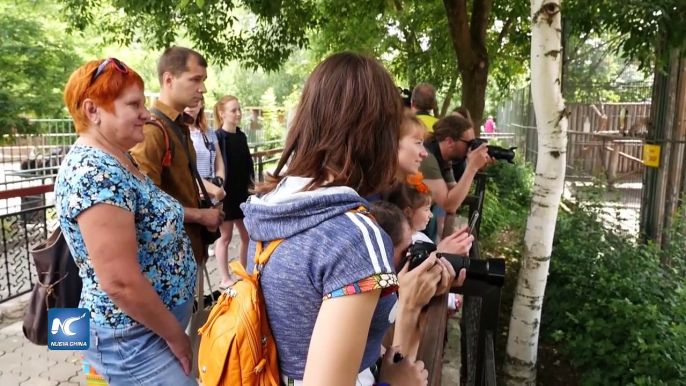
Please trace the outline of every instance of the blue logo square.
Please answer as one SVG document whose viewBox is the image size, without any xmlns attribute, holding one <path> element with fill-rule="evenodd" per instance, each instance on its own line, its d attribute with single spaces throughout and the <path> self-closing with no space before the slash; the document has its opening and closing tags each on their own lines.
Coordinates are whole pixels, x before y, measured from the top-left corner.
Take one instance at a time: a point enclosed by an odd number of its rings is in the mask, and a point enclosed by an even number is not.
<svg viewBox="0 0 686 386">
<path fill-rule="evenodd" d="M 84 308 L 53 308 L 48 310 L 48 348 L 51 350 L 87 350 L 90 346 L 90 312 Z"/>
</svg>

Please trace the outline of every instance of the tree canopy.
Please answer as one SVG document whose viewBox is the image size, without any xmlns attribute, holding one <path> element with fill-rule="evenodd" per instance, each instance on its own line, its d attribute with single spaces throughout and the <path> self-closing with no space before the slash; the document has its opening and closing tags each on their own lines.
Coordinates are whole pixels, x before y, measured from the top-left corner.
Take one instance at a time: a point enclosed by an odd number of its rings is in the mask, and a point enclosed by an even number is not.
<svg viewBox="0 0 686 386">
<path fill-rule="evenodd" d="M 81 30 L 92 27 L 102 34 L 108 42 L 126 45 L 132 42 L 145 42 L 155 49 L 165 48 L 174 43 L 179 35 L 184 35 L 193 43 L 194 47 L 217 62 L 225 64 L 232 60 L 240 60 L 245 67 L 270 71 L 278 70 L 296 48 L 305 46 L 308 41 L 306 31 L 315 27 L 318 16 L 317 8 L 312 0 L 242 0 L 238 1 L 222 0 L 189 1 L 185 0 L 63 0 L 63 11 L 74 29 Z M 242 19 L 237 18 L 236 13 L 247 9 L 253 17 Z"/>
<path fill-rule="evenodd" d="M 13 7 L 13 4 L 3 3 L 0 7 L 0 87 L 0 135 L 13 132 L 24 133 L 33 131 L 28 119 L 49 117 L 54 118 L 64 115 L 62 96 L 63 85 L 71 72 L 79 65 L 80 58 L 76 53 L 72 40 L 66 36 L 52 33 L 57 25 L 40 22 L 40 18 L 23 8 Z"/>
<path fill-rule="evenodd" d="M 227 92 L 249 95 L 247 104 L 256 104 L 271 85 L 278 104 L 295 92 L 294 82 L 301 82 L 314 62 L 333 52 L 347 50 L 369 53 L 381 59 L 402 86 L 411 87 L 421 82 L 429 82 L 437 87 L 441 103 L 437 109 L 440 114 L 457 104 L 456 97 L 471 110 L 477 125 L 484 114 L 487 98 L 492 103 L 508 97 L 510 92 L 524 85 L 528 71 L 530 44 L 530 17 L 527 3 L 502 1 L 434 0 L 421 1 L 399 0 L 340 1 L 334 0 L 152 0 L 141 2 L 134 0 L 53 0 L 60 7 L 53 10 L 65 17 L 70 31 L 87 31 L 91 39 L 83 44 L 90 47 L 95 39 L 98 46 L 124 46 L 133 67 L 143 72 L 149 90 L 157 90 L 153 64 L 160 50 L 174 43 L 188 45 L 204 53 L 212 63 L 209 98 Z M 647 68 L 654 62 L 657 42 L 661 39 L 673 47 L 683 41 L 686 29 L 680 21 L 685 17 L 683 0 L 601 0 L 592 4 L 581 0 L 565 0 L 562 5 L 567 46 L 593 48 L 596 37 L 614 39 L 609 45 L 601 43 L 614 59 L 620 55 Z M 594 58 L 608 78 L 616 77 L 614 69 L 622 64 L 616 60 L 612 64 L 602 60 L 598 54 Z M 577 72 L 573 77 L 584 79 L 584 71 L 578 66 L 566 68 Z M 246 82 L 254 83 L 260 92 L 242 84 Z M 77 53 L 89 50 L 76 46 Z M 95 55 L 89 51 L 83 57 Z"/>
</svg>

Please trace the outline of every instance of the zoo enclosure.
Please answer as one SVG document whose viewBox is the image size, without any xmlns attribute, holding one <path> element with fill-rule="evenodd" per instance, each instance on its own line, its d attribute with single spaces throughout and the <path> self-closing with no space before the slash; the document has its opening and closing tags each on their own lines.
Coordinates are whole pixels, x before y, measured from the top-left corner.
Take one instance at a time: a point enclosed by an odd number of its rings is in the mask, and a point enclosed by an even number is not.
<svg viewBox="0 0 686 386">
<path fill-rule="evenodd" d="M 652 85 L 647 83 L 624 85 L 596 85 L 576 86 L 567 105 L 568 113 L 568 139 L 566 155 L 567 164 L 564 197 L 570 200 L 576 199 L 579 193 L 590 187 L 601 187 L 607 190 L 603 198 L 606 218 L 628 233 L 637 234 L 643 187 L 643 138 L 650 124 L 650 113 Z M 502 140 L 509 146 L 516 146 L 526 162 L 536 165 L 538 153 L 538 139 L 535 115 L 529 86 L 517 91 L 510 99 L 498 106 L 497 113 L 498 134 L 491 136 Z M 614 95 L 614 102 L 606 103 L 602 95 Z"/>
</svg>

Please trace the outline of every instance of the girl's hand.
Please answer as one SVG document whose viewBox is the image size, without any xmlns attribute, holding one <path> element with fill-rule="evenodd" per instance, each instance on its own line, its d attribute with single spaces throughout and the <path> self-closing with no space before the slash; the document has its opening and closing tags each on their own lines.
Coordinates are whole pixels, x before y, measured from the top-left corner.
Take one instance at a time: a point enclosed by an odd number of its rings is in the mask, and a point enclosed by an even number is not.
<svg viewBox="0 0 686 386">
<path fill-rule="evenodd" d="M 455 232 L 442 240 L 437 247 L 437 251 L 443 253 L 456 254 L 462 256 L 468 256 L 473 243 L 474 237 L 468 233 L 468 227 L 463 227 L 463 228 Z"/>
<path fill-rule="evenodd" d="M 211 195 L 218 201 L 222 201 L 226 195 L 226 194 L 223 188 L 215 186 L 215 189 L 213 189 L 213 192 L 207 192 Z"/>
<path fill-rule="evenodd" d="M 424 362 L 411 358 L 404 358 L 395 364 L 393 359 L 398 351 L 397 346 L 387 350 L 383 358 L 380 372 L 379 381 L 394 386 L 424 386 L 428 385 L 428 372 L 424 367 Z"/>
</svg>

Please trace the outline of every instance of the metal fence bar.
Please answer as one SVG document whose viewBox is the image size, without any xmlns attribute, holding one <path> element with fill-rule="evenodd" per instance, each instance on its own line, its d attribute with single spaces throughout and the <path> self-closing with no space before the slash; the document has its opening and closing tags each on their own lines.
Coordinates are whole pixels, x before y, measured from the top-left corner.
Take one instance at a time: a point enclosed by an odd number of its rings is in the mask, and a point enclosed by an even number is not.
<svg viewBox="0 0 686 386">
<path fill-rule="evenodd" d="M 466 386 L 482 386 L 487 384 L 489 365 L 486 359 L 487 341 L 491 340 L 492 347 L 495 347 L 495 340 L 497 333 L 502 285 L 484 282 L 479 280 L 467 279 L 462 287 L 456 288 L 451 292 L 464 294 L 464 301 L 461 325 L 462 335 L 462 373 Z M 462 204 L 469 207 L 470 216 L 475 211 L 482 212 L 485 193 L 487 176 L 480 172 L 475 180 L 477 188 L 474 196 L 468 196 Z M 478 239 L 478 224 L 473 246 L 470 252 L 470 258 L 481 259 Z M 501 259 L 493 259 L 491 266 L 502 265 L 502 272 L 503 278 L 505 273 L 505 262 Z"/>
<path fill-rule="evenodd" d="M 57 227 L 57 216 L 53 206 L 42 206 L 0 216 L 0 222 L 2 226 L 2 248 L 0 255 L 4 269 L 0 271 L 0 303 L 22 295 L 31 291 L 36 272 L 35 267 L 30 255 L 31 248 L 47 239 L 48 234 Z"/>
</svg>

